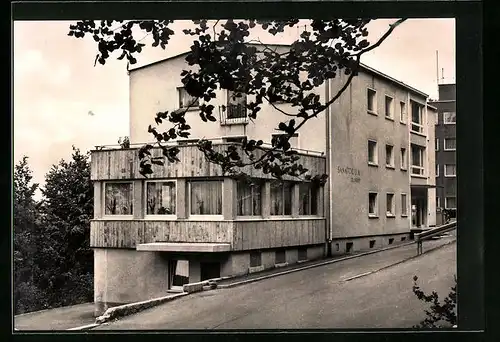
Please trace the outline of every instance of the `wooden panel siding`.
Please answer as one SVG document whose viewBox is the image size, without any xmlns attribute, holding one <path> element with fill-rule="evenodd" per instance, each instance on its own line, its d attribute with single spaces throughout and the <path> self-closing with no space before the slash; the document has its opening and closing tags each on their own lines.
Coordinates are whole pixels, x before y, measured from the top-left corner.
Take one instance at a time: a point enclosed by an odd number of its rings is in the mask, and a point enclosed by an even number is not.
<svg viewBox="0 0 500 342">
<path fill-rule="evenodd" d="M 271 248 L 317 244 L 324 243 L 325 218 L 322 218 L 314 219 L 294 219 L 272 220 L 244 221 L 234 221 L 233 246 L 232 250 L 242 250 Z"/>
<path fill-rule="evenodd" d="M 114 180 L 137 179 L 144 179 L 139 173 L 139 165 L 138 148 L 130 149 L 98 150 L 92 151 L 91 158 L 91 180 Z M 168 178 L 191 177 L 213 177 L 222 176 L 220 166 L 208 162 L 203 153 L 195 146 L 189 145 L 187 146 L 179 146 L 180 151 L 178 156 L 181 162 L 173 163 L 166 161 L 164 166 L 153 165 L 153 175 L 149 178 Z M 325 173 L 326 167 L 325 157 L 312 155 L 300 154 L 301 158 L 300 163 L 313 174 L 321 174 Z M 261 171 L 250 166 L 244 168 L 243 171 L 252 176 L 258 178 L 270 179 L 271 175 L 266 175 Z M 157 148 L 152 150 L 152 156 L 161 156 L 161 149 Z M 226 149 L 227 147 L 223 145 L 215 145 L 214 149 L 221 151 Z M 285 179 L 290 179 L 290 177 L 285 177 Z"/>
<path fill-rule="evenodd" d="M 91 222 L 90 245 L 92 247 L 127 248 L 135 248 L 137 244 L 159 242 L 194 242 L 217 243 L 231 243 L 233 239 L 233 222 L 229 221 L 156 221 L 134 220 L 95 220 Z"/>
</svg>

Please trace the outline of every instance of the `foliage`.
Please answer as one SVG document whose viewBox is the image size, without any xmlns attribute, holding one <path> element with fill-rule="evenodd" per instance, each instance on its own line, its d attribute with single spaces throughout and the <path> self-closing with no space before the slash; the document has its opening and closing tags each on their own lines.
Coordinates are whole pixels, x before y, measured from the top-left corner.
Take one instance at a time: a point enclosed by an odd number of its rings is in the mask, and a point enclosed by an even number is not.
<svg viewBox="0 0 500 342">
<path fill-rule="evenodd" d="M 130 148 L 130 141 L 128 136 L 124 136 L 126 137 L 120 137 L 118 141 L 118 143 L 123 149 Z"/>
<path fill-rule="evenodd" d="M 430 309 L 424 311 L 427 317 L 418 325 L 414 328 L 438 328 L 456 326 L 457 324 L 457 316 L 456 312 L 457 302 L 457 295 L 456 291 L 457 287 L 457 282 L 456 275 L 454 278 L 455 284 L 446 298 L 444 298 L 444 303 L 440 302 L 438 294 L 434 291 L 430 294 L 425 294 L 420 288 L 417 283 L 418 277 L 414 276 L 413 292 L 417 297 L 418 299 L 431 304 Z"/>
<path fill-rule="evenodd" d="M 37 204 L 33 198 L 34 192 L 38 188 L 38 184 L 31 184 L 31 171 L 28 166 L 26 157 L 15 167 L 14 178 L 14 286 L 15 314 L 43 309 L 92 301 L 93 293 L 93 255 L 89 247 L 90 227 L 90 220 L 93 214 L 93 188 L 91 184 L 89 155 L 80 153 L 78 149 L 73 148 L 72 159 L 68 162 L 62 160 L 51 168 L 45 177 L 46 183 L 42 191 L 44 199 Z"/>
<path fill-rule="evenodd" d="M 291 147 L 289 139 L 310 120 L 316 118 L 341 96 L 358 72 L 360 59 L 363 54 L 379 46 L 404 19 L 396 20 L 373 46 L 367 41 L 369 20 L 357 19 L 311 20 L 311 32 L 304 31 L 286 52 L 280 52 L 258 40 L 249 40 L 251 29 L 259 28 L 273 36 L 283 32 L 285 28 L 297 26 L 300 20 L 264 21 L 251 19 L 238 21 L 230 20 L 217 20 L 213 25 L 206 20 L 192 20 L 195 28 L 182 30 L 184 35 L 191 37 L 193 43 L 185 59 L 189 68 L 181 72 L 180 76 L 187 93 L 201 101 L 199 117 L 208 124 L 217 120 L 214 114 L 215 106 L 211 103 L 220 89 L 231 91 L 234 97 L 248 96 L 245 106 L 250 120 L 256 120 L 263 103 L 268 102 L 284 119 L 276 129 L 281 134 L 271 140 L 271 147 L 266 147 L 262 140 L 244 139 L 240 145 L 230 143 L 224 151 L 215 148 L 211 141 L 204 139 L 199 140 L 198 147 L 210 162 L 220 165 L 224 174 L 239 175 L 243 166 L 252 166 L 279 179 L 286 175 L 325 182 L 325 175 L 308 175 L 308 170 L 302 166 L 296 150 Z M 68 35 L 80 38 L 91 35 L 97 44 L 98 52 L 94 61 L 104 65 L 114 51 L 120 53 L 118 59 L 127 59 L 127 65 L 137 63 L 137 57 L 146 45 L 141 41 L 148 36 L 152 37 L 152 46 L 165 49 L 171 37 L 176 33 L 169 27 L 173 20 L 139 20 L 121 21 L 103 20 L 99 22 L 84 20 L 71 25 Z M 153 173 L 152 164 L 163 165 L 165 158 L 169 162 L 178 162 L 179 148 L 163 144 L 178 137 L 189 138 L 191 128 L 184 115 L 196 101 L 187 107 L 171 112 L 157 112 L 155 119 L 156 126 L 165 122 L 170 125 L 163 132 L 150 124 L 148 131 L 155 137 L 155 144 L 162 148 L 163 157 L 152 157 L 151 151 L 153 144 L 144 145 L 139 151 L 141 173 L 145 176 Z M 342 74 L 347 75 L 345 83 L 332 98 L 323 101 L 314 91 L 317 87 Z M 286 111 L 275 104 L 277 100 L 287 102 L 292 110 Z"/>
</svg>

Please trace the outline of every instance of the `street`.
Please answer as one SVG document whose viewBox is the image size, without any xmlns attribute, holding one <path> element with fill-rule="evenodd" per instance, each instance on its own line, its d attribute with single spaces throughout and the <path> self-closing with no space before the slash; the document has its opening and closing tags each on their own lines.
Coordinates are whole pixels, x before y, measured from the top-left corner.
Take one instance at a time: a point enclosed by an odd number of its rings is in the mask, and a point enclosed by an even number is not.
<svg viewBox="0 0 500 342">
<path fill-rule="evenodd" d="M 262 329 L 333 328 L 410 328 L 424 318 L 424 309 L 428 307 L 416 298 L 412 291 L 413 276 L 417 275 L 422 289 L 426 292 L 437 291 L 441 298 L 449 293 L 456 271 L 456 243 L 453 243 L 390 267 L 389 266 L 415 256 L 416 246 L 412 245 L 280 276 L 232 288 L 200 292 L 100 326 L 93 330 L 124 330 L 141 329 L 145 330 L 182 329 Z M 453 237 L 446 237 L 437 241 L 429 241 L 424 247 L 424 252 L 433 245 L 437 246 L 452 241 Z"/>
</svg>

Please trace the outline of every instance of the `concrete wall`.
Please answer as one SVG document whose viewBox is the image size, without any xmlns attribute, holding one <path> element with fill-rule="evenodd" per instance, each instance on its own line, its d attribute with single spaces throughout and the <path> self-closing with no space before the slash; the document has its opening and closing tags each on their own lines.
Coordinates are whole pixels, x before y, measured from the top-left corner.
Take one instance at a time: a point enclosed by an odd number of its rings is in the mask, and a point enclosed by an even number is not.
<svg viewBox="0 0 500 342">
<path fill-rule="evenodd" d="M 103 311 L 109 306 L 145 300 L 166 295 L 168 288 L 168 261 L 164 253 L 146 252 L 138 252 L 132 249 L 108 249 L 94 248 L 94 301 L 96 304 L 96 311 Z"/>
<path fill-rule="evenodd" d="M 426 169 L 428 172 L 428 184 L 432 186 L 436 186 L 436 169 L 435 140 L 435 128 L 436 116 L 438 115 L 437 110 L 428 106 L 427 109 L 427 130 L 428 134 L 427 139 L 427 164 Z M 436 226 L 436 188 L 428 188 L 428 203 L 427 222 L 428 226 Z"/>
<path fill-rule="evenodd" d="M 364 72 L 361 72 L 353 81 L 344 94 L 331 108 L 332 152 L 332 172 L 330 177 L 332 184 L 333 196 L 331 206 L 333 213 L 333 220 L 332 224 L 333 238 L 407 232 L 410 227 L 409 217 L 401 216 L 401 193 L 407 194 L 409 209 L 410 202 L 409 171 L 401 170 L 400 151 L 402 147 L 407 149 L 407 161 L 409 161 L 409 131 L 407 123 L 400 122 L 400 101 L 406 102 L 406 122 L 409 120 L 409 94 L 407 90 L 393 83 Z M 378 193 L 379 218 L 368 218 L 368 194 L 371 190 Z M 368 139 L 376 139 L 378 150 L 378 166 L 368 165 Z M 367 108 L 367 88 L 377 90 L 377 115 L 369 114 Z M 394 193 L 395 217 L 386 217 L 386 193 Z M 385 166 L 385 144 L 393 145 L 394 161 L 394 169 Z M 385 118 L 385 95 L 392 96 L 394 105 L 393 120 Z M 332 97 L 346 80 L 344 76 L 331 82 Z M 354 175 L 344 171 L 347 168 L 354 169 Z M 425 104 L 425 97 L 419 100 Z M 412 97 L 419 98 L 415 93 Z"/>
<path fill-rule="evenodd" d="M 154 118 L 156 113 L 162 111 L 171 111 L 179 108 L 179 100 L 177 87 L 182 87 L 180 72 L 189 67 L 185 61 L 183 55 L 140 69 L 131 71 L 129 76 L 130 88 L 130 143 L 140 143 L 152 141 L 153 137 L 147 130 L 150 124 L 154 126 Z M 222 125 L 219 121 L 211 123 L 204 123 L 196 110 L 186 112 L 186 119 L 191 128 L 191 138 L 216 138 L 234 135 L 245 135 L 253 139 L 261 139 L 265 142 L 270 142 L 272 133 L 276 133 L 279 122 L 290 120 L 265 101 L 254 123 L 250 122 L 246 125 Z M 314 120 L 310 120 L 299 132 L 299 148 L 317 151 L 325 151 L 325 119 L 323 115 Z M 217 97 L 209 103 L 215 106 L 214 115 L 219 120 L 219 106 L 227 105 L 227 93 L 220 90 L 216 92 Z M 285 111 L 296 112 L 287 104 L 276 104 L 277 107 Z M 321 87 L 318 92 L 323 92 Z"/>
<path fill-rule="evenodd" d="M 352 243 L 352 248 L 349 253 L 364 251 L 368 251 L 373 249 L 377 249 L 408 242 L 410 241 L 410 234 L 407 232 L 403 233 L 386 235 L 382 236 L 370 236 L 355 238 L 333 239 L 331 246 L 332 254 L 337 256 L 347 254 L 347 243 Z M 374 240 L 375 241 L 374 245 L 371 247 L 369 242 Z"/>
</svg>

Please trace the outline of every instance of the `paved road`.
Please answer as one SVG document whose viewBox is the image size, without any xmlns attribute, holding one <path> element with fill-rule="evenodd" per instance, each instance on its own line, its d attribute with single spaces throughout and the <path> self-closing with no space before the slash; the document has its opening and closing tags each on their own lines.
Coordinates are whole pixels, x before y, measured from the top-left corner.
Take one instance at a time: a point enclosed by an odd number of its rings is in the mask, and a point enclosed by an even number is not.
<svg viewBox="0 0 500 342">
<path fill-rule="evenodd" d="M 67 329 L 94 323 L 95 322 L 94 311 L 94 303 L 86 303 L 82 304 L 35 312 L 19 315 L 14 317 L 14 327 L 19 330 L 65 330 Z"/>
<path fill-rule="evenodd" d="M 285 329 L 308 328 L 409 328 L 424 318 L 424 303 L 418 301 L 412 292 L 413 276 L 418 275 L 421 280 L 423 289 L 427 291 L 436 290 L 441 297 L 447 295 L 453 283 L 453 277 L 456 272 L 456 242 L 391 267 L 394 263 L 413 257 L 417 253 L 415 245 L 395 249 L 264 280 L 254 283 L 227 289 L 221 289 L 194 294 L 110 323 L 99 326 L 95 330 L 172 329 Z M 424 250 L 452 241 L 454 236 L 435 241 L 431 241 L 424 245 Z M 371 271 L 377 271 L 359 278 L 349 279 Z"/>
</svg>

